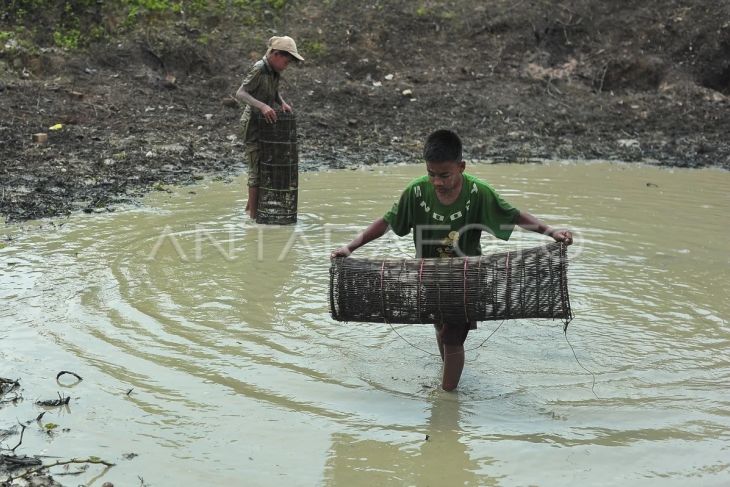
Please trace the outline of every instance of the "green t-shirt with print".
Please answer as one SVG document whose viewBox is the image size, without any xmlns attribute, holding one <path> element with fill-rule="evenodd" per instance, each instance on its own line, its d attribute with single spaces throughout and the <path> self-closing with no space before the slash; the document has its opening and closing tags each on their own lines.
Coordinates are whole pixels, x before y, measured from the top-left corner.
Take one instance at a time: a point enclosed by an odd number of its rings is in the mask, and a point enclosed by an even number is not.
<svg viewBox="0 0 730 487">
<path fill-rule="evenodd" d="M 411 181 L 399 199 L 383 217 L 397 235 L 404 236 L 413 231 L 413 237 L 417 258 L 448 257 L 481 255 L 480 237 L 484 230 L 503 240 L 509 240 L 519 211 L 508 203 L 487 183 L 467 173 L 463 173 L 463 184 L 458 199 L 449 206 L 439 203 L 436 192 L 427 175 Z"/>
</svg>

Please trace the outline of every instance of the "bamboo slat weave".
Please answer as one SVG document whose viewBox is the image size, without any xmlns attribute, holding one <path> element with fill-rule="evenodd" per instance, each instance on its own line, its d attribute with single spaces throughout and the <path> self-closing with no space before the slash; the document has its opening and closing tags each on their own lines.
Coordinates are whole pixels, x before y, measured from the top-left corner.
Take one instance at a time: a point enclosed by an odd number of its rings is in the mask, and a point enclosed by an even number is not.
<svg viewBox="0 0 730 487">
<path fill-rule="evenodd" d="M 268 124 L 259 113 L 256 114 L 259 131 L 259 140 L 261 151 L 261 159 L 259 163 L 259 181 L 258 204 L 256 222 L 264 224 L 291 224 L 297 222 L 298 184 L 298 158 L 296 120 L 293 113 L 285 112 L 277 112 L 277 122 Z"/>
<path fill-rule="evenodd" d="M 482 256 L 426 259 L 363 259 L 350 257 L 333 259 L 330 268 L 330 316 L 339 321 L 405 323 L 459 322 L 529 318 L 550 318 L 563 320 L 566 326 L 572 318 L 567 282 L 567 252 L 564 244 L 555 242 L 543 246 Z"/>
</svg>

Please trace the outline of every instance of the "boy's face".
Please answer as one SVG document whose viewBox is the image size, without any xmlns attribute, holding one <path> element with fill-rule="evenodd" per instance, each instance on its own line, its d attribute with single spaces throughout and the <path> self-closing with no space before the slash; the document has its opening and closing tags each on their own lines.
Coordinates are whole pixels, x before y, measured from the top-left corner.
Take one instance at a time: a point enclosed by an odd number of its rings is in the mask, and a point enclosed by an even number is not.
<svg viewBox="0 0 730 487">
<path fill-rule="evenodd" d="M 433 185 L 437 193 L 441 197 L 446 197 L 453 196 L 455 192 L 460 191 L 462 179 L 462 174 L 465 169 L 465 161 L 451 161 L 429 162 L 427 160 L 426 164 L 429 180 Z"/>
<path fill-rule="evenodd" d="M 286 69 L 293 58 L 291 55 L 286 52 L 280 51 L 272 52 L 268 59 L 270 66 L 277 72 L 281 73 Z"/>
</svg>

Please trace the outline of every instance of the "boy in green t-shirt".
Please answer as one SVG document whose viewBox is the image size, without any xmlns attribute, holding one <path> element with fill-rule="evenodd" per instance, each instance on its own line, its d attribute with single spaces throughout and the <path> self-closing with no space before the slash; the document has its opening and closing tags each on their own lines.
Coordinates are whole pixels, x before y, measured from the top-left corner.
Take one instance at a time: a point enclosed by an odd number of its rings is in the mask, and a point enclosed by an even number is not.
<svg viewBox="0 0 730 487">
<path fill-rule="evenodd" d="M 289 65 L 292 61 L 297 62 L 305 60 L 297 51 L 296 43 L 291 37 L 285 36 L 280 37 L 276 36 L 270 38 L 266 55 L 252 67 L 236 93 L 236 97 L 247 104 L 241 119 L 249 163 L 248 180 L 249 197 L 247 201 L 246 210 L 252 219 L 256 218 L 258 202 L 258 189 L 259 185 L 258 170 L 260 157 L 259 136 L 259 129 L 251 109 L 258 109 L 267 123 L 275 123 L 277 118 L 276 111 L 272 107 L 278 104 L 283 112 L 293 112 L 292 107 L 284 101 L 279 90 L 279 85 L 281 74 Z"/>
<path fill-rule="evenodd" d="M 465 163 L 462 159 L 462 144 L 457 134 L 448 130 L 436 130 L 427 138 L 424 149 L 427 175 L 413 180 L 404 191 L 400 198 L 384 216 L 376 220 L 347 245 L 332 252 L 331 257 L 346 257 L 363 245 L 384 235 L 390 227 L 398 236 L 404 236 L 412 231 L 417 258 L 481 255 L 480 236 L 484 230 L 503 240 L 508 240 L 515 224 L 525 229 L 550 236 L 555 240 L 570 245 L 573 241 L 572 233 L 565 229 L 553 229 L 529 213 L 516 209 L 500 197 L 489 184 L 473 176 L 464 173 Z M 449 391 L 454 390 L 458 385 L 464 365 L 464 343 L 469 330 L 476 328 L 476 322 L 468 323 L 435 323 L 437 342 L 443 363 L 442 389 Z"/>
</svg>

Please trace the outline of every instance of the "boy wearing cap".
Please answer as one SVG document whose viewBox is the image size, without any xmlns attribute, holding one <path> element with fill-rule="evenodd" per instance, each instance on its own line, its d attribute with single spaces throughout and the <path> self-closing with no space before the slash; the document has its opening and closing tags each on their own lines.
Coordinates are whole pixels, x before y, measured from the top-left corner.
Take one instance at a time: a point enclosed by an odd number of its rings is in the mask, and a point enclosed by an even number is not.
<svg viewBox="0 0 730 487">
<path fill-rule="evenodd" d="M 249 194 L 246 209 L 252 219 L 256 217 L 258 198 L 258 166 L 260 158 L 259 137 L 259 132 L 256 120 L 252 118 L 252 108 L 259 110 L 267 123 L 274 123 L 277 118 L 276 111 L 272 108 L 275 104 L 279 104 L 283 112 L 292 112 L 292 107 L 285 102 L 279 91 L 279 83 L 281 74 L 288 66 L 291 61 L 299 62 L 305 60 L 297 51 L 296 43 L 290 36 L 273 36 L 268 42 L 266 56 L 254 64 L 236 93 L 236 97 L 247 104 L 241 118 L 249 164 L 248 184 Z"/>
<path fill-rule="evenodd" d="M 502 240 L 508 240 L 515 225 L 553 238 L 568 245 L 574 240 L 569 230 L 553 229 L 531 214 L 517 209 L 504 200 L 485 182 L 464 172 L 466 163 L 462 160 L 462 144 L 457 134 L 448 130 L 437 130 L 427 137 L 424 149 L 427 175 L 411 181 L 399 199 L 384 216 L 376 220 L 347 245 L 332 252 L 331 257 L 346 257 L 363 245 L 382 236 L 391 228 L 398 236 L 406 236 L 412 229 L 417 258 L 430 258 L 481 255 L 480 237 L 483 229 Z M 443 363 L 442 389 L 450 391 L 457 387 L 464 365 L 464 343 L 470 329 L 476 328 L 476 322 L 466 323 L 435 323 L 437 343 Z"/>
</svg>

